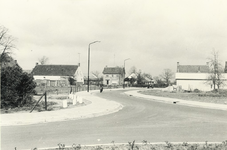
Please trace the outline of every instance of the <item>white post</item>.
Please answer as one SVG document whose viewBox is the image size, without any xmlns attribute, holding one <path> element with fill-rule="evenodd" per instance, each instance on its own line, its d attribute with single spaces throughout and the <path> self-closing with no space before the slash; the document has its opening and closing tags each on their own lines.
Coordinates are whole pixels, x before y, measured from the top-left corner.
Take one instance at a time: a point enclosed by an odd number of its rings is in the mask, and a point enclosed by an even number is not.
<svg viewBox="0 0 227 150">
<path fill-rule="evenodd" d="M 78 96 L 77 95 L 77 99 L 79 103 L 82 103 L 83 101 L 82 97 Z"/>
<path fill-rule="evenodd" d="M 67 108 L 67 104 L 68 106 L 67 101 L 68 100 L 64 100 L 62 101 L 63 103 L 63 108 Z"/>
<path fill-rule="evenodd" d="M 76 105 L 77 101 L 77 97 L 75 93 L 73 99 L 73 105 Z"/>
</svg>

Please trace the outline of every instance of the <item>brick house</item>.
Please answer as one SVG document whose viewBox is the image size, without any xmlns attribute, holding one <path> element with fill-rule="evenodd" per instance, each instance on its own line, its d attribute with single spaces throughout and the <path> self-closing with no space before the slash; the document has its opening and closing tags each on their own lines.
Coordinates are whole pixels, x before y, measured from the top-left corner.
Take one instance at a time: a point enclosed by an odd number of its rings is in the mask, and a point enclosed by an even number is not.
<svg viewBox="0 0 227 150">
<path fill-rule="evenodd" d="M 122 85 L 124 81 L 124 78 L 125 72 L 124 68 L 118 67 L 108 67 L 106 66 L 103 71 L 103 84 L 106 85 Z"/>
</svg>

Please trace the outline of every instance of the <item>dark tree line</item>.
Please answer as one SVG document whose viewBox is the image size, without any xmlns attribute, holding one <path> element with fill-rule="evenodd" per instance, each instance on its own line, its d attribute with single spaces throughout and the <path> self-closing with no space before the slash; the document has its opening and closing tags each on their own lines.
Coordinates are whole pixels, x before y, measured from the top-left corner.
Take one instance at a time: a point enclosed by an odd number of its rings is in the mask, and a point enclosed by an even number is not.
<svg viewBox="0 0 227 150">
<path fill-rule="evenodd" d="M 36 84 L 33 80 L 33 76 L 32 75 L 25 72 L 23 72 L 22 68 L 16 63 L 10 55 L 15 47 L 13 41 L 14 43 L 14 38 L 10 35 L 8 33 L 8 29 L 2 26 L 0 26 L 0 49 L 1 53 L 0 57 L 1 71 L 0 70 L 1 76 L 1 108 L 10 108 L 19 107 L 24 105 L 32 101 L 32 97 L 34 93 L 34 90 L 36 86 Z"/>
<path fill-rule="evenodd" d="M 1 108 L 9 108 L 20 107 L 32 101 L 32 97 L 35 91 L 34 90 L 36 86 L 36 84 L 33 80 L 33 76 L 32 75 L 25 72 L 18 66 L 14 66 L 12 67 L 6 67 L 1 69 Z"/>
</svg>

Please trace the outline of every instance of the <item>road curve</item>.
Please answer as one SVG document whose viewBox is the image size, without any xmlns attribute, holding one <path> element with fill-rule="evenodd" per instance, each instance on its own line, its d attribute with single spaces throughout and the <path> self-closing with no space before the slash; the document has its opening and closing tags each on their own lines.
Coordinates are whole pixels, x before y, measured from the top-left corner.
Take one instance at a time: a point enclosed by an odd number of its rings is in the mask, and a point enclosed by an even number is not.
<svg viewBox="0 0 227 150">
<path fill-rule="evenodd" d="M 215 142 L 220 142 L 227 139 L 227 122 L 226 111 L 190 107 L 157 102 L 153 101 L 148 101 L 143 99 L 125 95 L 123 91 L 103 91 L 105 92 L 95 94 L 99 97 L 120 103 L 125 107 L 118 112 L 104 116 L 80 120 L 76 120 L 33 125 L 25 126 L 20 126 L 2 127 L 2 149 L 14 149 L 15 146 L 19 149 L 24 149 L 38 147 L 52 147 L 57 146 L 58 143 L 62 143 L 67 145 L 78 144 L 94 144 L 109 143 L 114 140 L 117 143 L 124 143 L 130 141 L 136 140 L 136 142 L 141 142 L 142 140 L 146 140 L 150 142 L 164 142 L 162 141 L 179 142 L 187 141 L 190 142 L 202 142 L 206 141 Z"/>
</svg>

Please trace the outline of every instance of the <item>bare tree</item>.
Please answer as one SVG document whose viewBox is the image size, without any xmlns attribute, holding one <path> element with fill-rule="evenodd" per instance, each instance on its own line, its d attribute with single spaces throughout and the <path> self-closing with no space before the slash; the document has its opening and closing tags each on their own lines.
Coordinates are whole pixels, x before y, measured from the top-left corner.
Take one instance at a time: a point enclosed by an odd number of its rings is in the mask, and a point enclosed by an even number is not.
<svg viewBox="0 0 227 150">
<path fill-rule="evenodd" d="M 1 55 L 0 60 L 1 62 L 6 61 L 6 55 L 4 54 L 11 54 L 12 50 L 16 47 L 15 46 L 13 42 L 15 41 L 15 37 L 14 39 L 11 35 L 8 34 L 8 29 L 2 26 L 0 26 L 0 47 Z"/>
<path fill-rule="evenodd" d="M 171 81 L 172 78 L 173 80 L 173 72 L 169 69 L 164 69 L 163 73 L 159 76 L 164 80 L 167 85 L 169 85 Z"/>
<path fill-rule="evenodd" d="M 130 76 L 132 73 L 135 73 L 136 75 L 137 71 L 137 70 L 135 66 L 132 66 L 129 71 L 130 72 L 128 72 Z"/>
<path fill-rule="evenodd" d="M 207 83 L 211 85 L 211 88 L 213 85 L 213 89 L 216 90 L 216 86 L 218 91 L 220 87 L 220 86 L 224 85 L 224 80 L 222 74 L 224 71 L 224 70 L 221 64 L 219 63 L 220 61 L 218 57 L 218 55 L 219 55 L 217 51 L 213 50 L 212 52 L 212 56 L 211 58 L 207 58 L 209 59 L 209 63 L 210 71 L 207 81 Z"/>
<path fill-rule="evenodd" d="M 165 84 L 161 77 L 159 76 L 155 76 L 154 79 L 155 83 L 157 87 L 164 87 L 165 85 Z"/>
<path fill-rule="evenodd" d="M 92 74 L 96 76 L 98 80 L 98 86 L 102 80 L 102 76 L 101 76 L 99 71 L 93 71 Z"/>
<path fill-rule="evenodd" d="M 144 77 L 148 77 L 147 78 L 152 80 L 153 79 L 151 74 L 145 73 L 144 72 L 142 76 Z"/>
<path fill-rule="evenodd" d="M 141 70 L 140 69 L 137 73 L 137 77 L 136 81 L 137 79 L 137 84 L 143 84 L 144 78 L 144 77 Z"/>
<path fill-rule="evenodd" d="M 48 57 L 44 56 L 41 58 L 39 58 L 39 63 L 42 65 L 44 65 L 48 63 L 49 59 Z"/>
</svg>

